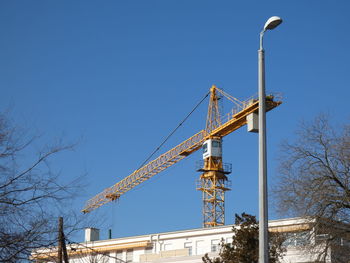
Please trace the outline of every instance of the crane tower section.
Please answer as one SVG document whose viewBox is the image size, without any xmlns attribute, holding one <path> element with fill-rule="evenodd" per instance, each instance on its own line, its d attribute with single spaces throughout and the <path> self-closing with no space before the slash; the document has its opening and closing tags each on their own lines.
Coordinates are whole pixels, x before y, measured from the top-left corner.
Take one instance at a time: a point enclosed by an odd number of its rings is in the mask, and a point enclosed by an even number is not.
<svg viewBox="0 0 350 263">
<path fill-rule="evenodd" d="M 203 225 L 204 228 L 210 227 L 225 225 L 225 192 L 230 190 L 230 182 L 227 177 L 227 174 L 231 173 L 232 168 L 230 164 L 224 164 L 222 160 L 222 139 L 219 137 L 206 140 L 203 144 L 203 161 L 199 163 L 197 171 L 202 172 L 196 189 L 202 191 L 202 203 Z"/>
<path fill-rule="evenodd" d="M 203 161 L 199 163 L 197 170 L 198 171 L 202 172 L 196 189 L 202 191 L 202 203 L 203 227 L 210 227 L 225 225 L 225 192 L 231 188 L 229 188 L 230 182 L 227 177 L 227 174 L 231 173 L 231 164 L 223 164 L 222 157 L 222 136 L 210 136 L 203 144 L 202 148 L 203 150 Z M 217 93 L 217 88 L 212 85 L 206 124 L 206 130 L 209 134 L 215 129 L 221 125 L 221 115 L 219 102 L 221 99 L 221 95 Z"/>
</svg>

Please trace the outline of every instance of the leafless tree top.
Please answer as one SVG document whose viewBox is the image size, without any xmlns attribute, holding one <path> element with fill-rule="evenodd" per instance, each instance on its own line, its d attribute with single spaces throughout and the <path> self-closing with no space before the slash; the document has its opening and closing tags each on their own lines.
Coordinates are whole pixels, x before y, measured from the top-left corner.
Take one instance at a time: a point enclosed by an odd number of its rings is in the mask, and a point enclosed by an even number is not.
<svg viewBox="0 0 350 263">
<path fill-rule="evenodd" d="M 346 124 L 340 127 L 335 127 L 330 124 L 329 117 L 325 115 L 320 115 L 313 121 L 309 123 L 302 123 L 297 133 L 297 139 L 292 142 L 288 141 L 284 142 L 282 146 L 279 175 L 279 179 L 273 191 L 278 211 L 282 216 L 307 216 L 316 219 L 315 229 L 315 235 L 322 235 L 325 243 L 323 254 L 323 259 L 327 255 L 329 247 L 340 246 L 343 241 L 349 237 L 350 228 L 348 224 L 350 223 L 350 125 Z"/>
<path fill-rule="evenodd" d="M 64 216 L 67 212 L 63 208 L 67 201 L 71 202 L 72 199 L 75 195 L 75 189 L 80 186 L 75 182 L 70 182 L 60 183 L 59 174 L 52 171 L 49 162 L 59 153 L 72 149 L 72 145 L 65 145 L 59 142 L 53 145 L 45 145 L 38 151 L 34 152 L 33 146 L 38 140 L 38 136 L 30 136 L 24 131 L 14 127 L 8 120 L 6 116 L 0 114 L 0 262 L 17 262 L 27 259 L 33 249 L 40 247 L 47 247 L 55 244 L 57 232 L 57 215 Z M 76 220 L 70 216 L 66 221 L 68 226 L 76 225 Z"/>
</svg>

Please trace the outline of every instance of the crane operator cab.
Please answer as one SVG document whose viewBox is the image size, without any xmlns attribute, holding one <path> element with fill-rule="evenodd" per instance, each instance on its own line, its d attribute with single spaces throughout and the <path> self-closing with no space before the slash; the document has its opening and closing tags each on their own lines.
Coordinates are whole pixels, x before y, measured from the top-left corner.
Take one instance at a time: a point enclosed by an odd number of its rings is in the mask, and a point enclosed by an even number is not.
<svg viewBox="0 0 350 263">
<path fill-rule="evenodd" d="M 202 147 L 203 151 L 203 159 L 205 159 L 209 157 L 222 157 L 222 140 L 220 139 L 209 139 L 204 142 Z"/>
</svg>

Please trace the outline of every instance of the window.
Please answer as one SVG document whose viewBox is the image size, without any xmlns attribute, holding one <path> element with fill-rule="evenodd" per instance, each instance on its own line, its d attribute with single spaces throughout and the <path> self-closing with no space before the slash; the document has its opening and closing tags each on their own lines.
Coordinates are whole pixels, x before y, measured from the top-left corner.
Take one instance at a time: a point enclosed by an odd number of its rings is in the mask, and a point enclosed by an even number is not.
<svg viewBox="0 0 350 263">
<path fill-rule="evenodd" d="M 184 244 L 184 248 L 188 248 L 189 256 L 193 255 L 192 254 L 192 242 L 185 242 Z"/>
<path fill-rule="evenodd" d="M 203 148 L 203 153 L 206 153 L 208 150 L 208 145 L 209 144 L 205 143 L 202 148 Z"/>
<path fill-rule="evenodd" d="M 309 242 L 308 233 L 306 232 L 297 232 L 296 234 L 295 232 L 296 246 L 304 246 L 308 244 Z"/>
<path fill-rule="evenodd" d="M 228 244 L 232 245 L 233 239 L 232 237 L 228 237 L 227 239 L 226 237 L 226 244 Z"/>
<path fill-rule="evenodd" d="M 153 248 L 151 247 L 147 247 L 145 250 L 145 254 L 152 254 Z"/>
<path fill-rule="evenodd" d="M 310 243 L 309 234 L 309 232 L 303 231 L 299 232 L 288 233 L 286 234 L 286 238 L 284 242 L 283 241 L 283 246 L 287 247 L 291 247 L 304 246 Z"/>
<path fill-rule="evenodd" d="M 165 251 L 173 249 L 172 248 L 172 244 L 171 243 L 168 243 L 164 244 L 164 249 Z"/>
<path fill-rule="evenodd" d="M 221 147 L 221 145 L 220 141 L 214 141 L 213 139 L 212 143 L 212 147 L 216 147 L 217 148 Z"/>
<path fill-rule="evenodd" d="M 208 251 L 205 251 L 204 242 L 204 240 L 198 240 L 200 241 L 196 241 L 196 255 L 202 255 L 206 253 Z"/>
<path fill-rule="evenodd" d="M 218 252 L 219 250 L 219 246 L 220 240 L 218 239 L 214 239 L 216 240 L 211 240 L 211 252 Z"/>
<path fill-rule="evenodd" d="M 316 243 L 321 243 L 327 240 L 328 238 L 329 240 L 329 235 L 327 234 L 317 234 L 315 240 L 316 238 Z"/>
<path fill-rule="evenodd" d="M 133 250 L 132 249 L 128 249 L 126 253 L 126 261 L 127 263 L 132 262 L 133 262 Z"/>
<path fill-rule="evenodd" d="M 350 247 L 350 240 L 343 238 L 342 237 L 340 242 L 341 246 L 343 246 Z"/>
<path fill-rule="evenodd" d="M 123 251 L 121 250 L 117 250 L 116 255 L 116 263 L 120 263 L 124 262 L 123 253 Z"/>
</svg>

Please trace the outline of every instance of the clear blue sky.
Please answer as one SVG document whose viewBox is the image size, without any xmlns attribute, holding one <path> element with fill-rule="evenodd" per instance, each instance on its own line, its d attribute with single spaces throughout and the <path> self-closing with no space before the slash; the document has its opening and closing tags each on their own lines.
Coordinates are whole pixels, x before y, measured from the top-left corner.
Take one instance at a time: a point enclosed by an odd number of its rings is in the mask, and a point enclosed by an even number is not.
<svg viewBox="0 0 350 263">
<path fill-rule="evenodd" d="M 303 119 L 309 120 L 321 112 L 329 113 L 337 123 L 349 121 L 348 106 L 349 96 L 350 1 L 342 1 L 198 1 L 163 1 L 0 1 L 0 60 L 1 112 L 10 109 L 10 116 L 18 125 L 30 128 L 43 134 L 43 143 L 62 136 L 67 142 L 80 141 L 75 152 L 61 155 L 53 165 L 62 171 L 61 180 L 66 181 L 87 171 L 88 187 L 74 205 L 78 211 L 86 200 L 125 177 L 135 170 L 162 140 L 183 118 L 214 84 L 237 98 L 243 99 L 257 92 L 257 54 L 259 34 L 267 18 L 273 15 L 281 16 L 284 20 L 281 26 L 265 35 L 266 65 L 266 90 L 283 93 L 283 105 L 268 114 L 268 147 L 270 184 L 277 177 L 278 147 L 283 139 L 293 138 L 297 124 Z M 195 182 L 199 176 L 195 169 L 195 163 L 202 155 L 198 152 L 128 193 L 117 204 L 104 206 L 98 214 L 105 214 L 105 227 L 113 227 L 113 237 L 201 227 L 201 193 L 195 190 Z M 233 214 L 244 212 L 258 214 L 257 188 L 258 179 L 257 160 L 257 135 L 249 133 L 243 128 L 224 139 L 224 161 L 233 164 L 232 191 L 226 194 L 226 223 L 233 223 Z M 166 151 L 205 127 L 207 101 L 162 150 Z M 270 206 L 270 218 L 277 218 L 275 211 Z M 107 236 L 104 228 L 102 236 Z"/>
</svg>

